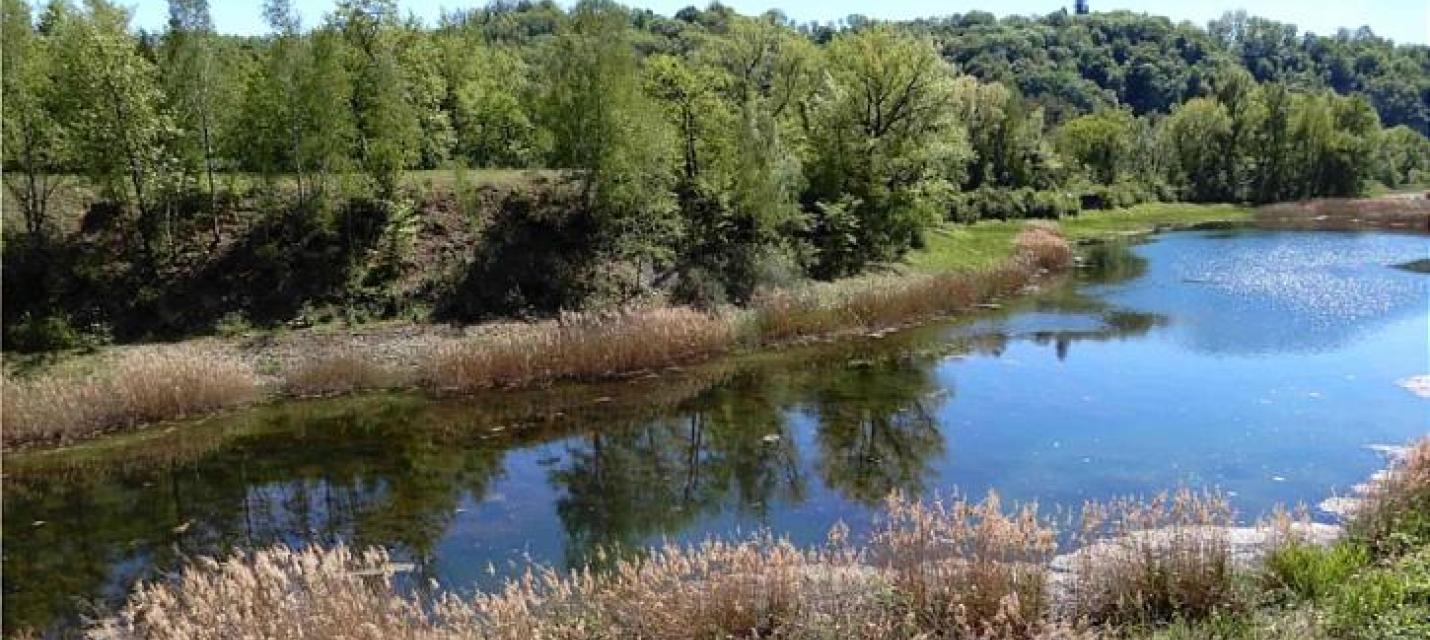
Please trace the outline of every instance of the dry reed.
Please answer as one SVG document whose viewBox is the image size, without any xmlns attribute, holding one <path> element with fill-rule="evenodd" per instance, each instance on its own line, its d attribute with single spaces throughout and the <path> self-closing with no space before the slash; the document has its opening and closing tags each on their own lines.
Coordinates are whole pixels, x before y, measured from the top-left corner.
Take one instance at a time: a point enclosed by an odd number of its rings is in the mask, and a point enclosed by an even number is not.
<svg viewBox="0 0 1430 640">
<path fill-rule="evenodd" d="M 877 565 L 885 571 L 920 629 L 952 631 L 960 637 L 1026 638 L 1044 631 L 1049 602 L 1049 565 L 1056 550 L 1054 531 L 1038 519 L 1033 504 L 1006 514 L 997 495 L 992 493 L 981 504 L 960 500 L 909 501 L 896 494 L 886 501 L 888 523 L 875 535 L 872 552 Z"/>
<path fill-rule="evenodd" d="M 91 636 L 104 639 L 269 637 L 282 638 L 642 638 L 655 639 L 757 637 L 802 638 L 1072 638 L 1072 631 L 1046 621 L 1043 592 L 1052 536 L 1028 508 L 1004 515 L 995 497 L 977 505 L 961 501 L 926 505 L 892 498 L 890 517 L 868 548 L 849 544 L 843 527 L 836 527 L 825 545 L 802 549 L 764 535 L 737 542 L 710 541 L 696 545 L 665 545 L 642 556 L 617 560 L 608 570 L 564 572 L 533 567 L 498 590 L 466 597 L 447 592 L 425 601 L 401 594 L 393 585 L 394 563 L 380 548 L 358 554 L 345 547 L 296 551 L 280 546 L 221 561 L 201 560 L 174 580 L 139 587 L 118 614 L 93 626 Z"/>
<path fill-rule="evenodd" d="M 1368 489 L 1349 526 L 1351 532 L 1369 543 L 1377 555 L 1397 555 L 1408 550 L 1403 548 L 1405 541 L 1393 533 L 1407 527 L 1430 532 L 1430 435 L 1420 439 L 1405 450 L 1392 465 L 1369 483 Z"/>
<path fill-rule="evenodd" d="M 733 325 L 727 318 L 682 307 L 604 314 L 567 314 L 557 321 L 511 327 L 502 334 L 439 344 L 423 366 L 422 379 L 429 389 L 443 393 L 466 392 L 492 387 L 513 386 L 562 379 L 600 379 L 660 368 L 713 355 L 731 347 L 736 339 Z"/>
<path fill-rule="evenodd" d="M 397 373 L 374 359 L 352 348 L 338 348 L 304 358 L 283 372 L 283 387 L 287 394 L 300 397 L 310 397 L 339 395 L 361 391 L 400 386 L 401 378 Z"/>
<path fill-rule="evenodd" d="M 257 378 L 249 367 L 238 359 L 197 347 L 180 345 L 127 350 L 97 373 L 88 376 L 62 375 L 15 381 L 4 380 L 3 403 L 4 443 L 7 447 L 44 442 L 62 442 L 117 428 L 208 413 L 252 401 L 258 396 Z"/>
<path fill-rule="evenodd" d="M 1073 253 L 1071 246 L 1053 223 L 1030 223 L 1015 237 L 1012 257 L 998 266 L 981 270 L 907 276 L 879 276 L 763 293 L 752 304 L 756 328 L 761 342 L 772 343 L 851 332 L 878 331 L 899 328 L 941 316 L 965 311 L 978 304 L 1015 294 L 1034 281 L 1040 273 L 1063 270 L 1072 265 Z"/>
<path fill-rule="evenodd" d="M 1080 538 L 1084 545 L 1075 555 L 1069 605 L 1075 617 L 1096 624 L 1160 624 L 1176 619 L 1197 620 L 1238 606 L 1229 528 L 1233 523 L 1232 512 L 1223 496 L 1182 489 L 1170 495 L 1162 494 L 1149 501 L 1126 499 L 1103 504 L 1091 503 L 1084 505 Z"/>
</svg>

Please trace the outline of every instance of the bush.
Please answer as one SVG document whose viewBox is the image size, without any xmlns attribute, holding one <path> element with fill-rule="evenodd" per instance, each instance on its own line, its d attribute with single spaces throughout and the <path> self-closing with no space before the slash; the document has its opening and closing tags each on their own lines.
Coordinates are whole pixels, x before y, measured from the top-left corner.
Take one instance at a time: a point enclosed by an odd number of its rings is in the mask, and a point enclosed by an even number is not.
<svg viewBox="0 0 1430 640">
<path fill-rule="evenodd" d="M 1077 199 L 1082 210 L 1104 210 L 1126 208 L 1147 202 L 1175 200 L 1175 194 L 1169 192 L 1165 185 L 1148 185 L 1140 182 L 1124 181 L 1109 185 L 1085 185 L 1079 189 Z"/>
<path fill-rule="evenodd" d="M 1334 637 L 1356 640 L 1409 640 L 1430 637 L 1430 547 L 1385 567 L 1359 574 L 1344 584 L 1331 598 L 1325 625 Z"/>
<path fill-rule="evenodd" d="M 1269 588 L 1304 600 L 1317 600 L 1333 592 L 1370 560 L 1364 546 L 1345 542 L 1326 548 L 1300 541 L 1293 541 L 1272 550 L 1263 561 L 1264 581 Z"/>
<path fill-rule="evenodd" d="M 1430 438 L 1423 438 L 1409 449 L 1373 486 L 1349 527 L 1350 532 L 1355 538 L 1364 542 L 1377 557 L 1392 557 L 1430 546 Z"/>
<path fill-rule="evenodd" d="M 55 351 L 78 348 L 86 344 L 83 336 L 73 328 L 67 318 L 62 316 L 48 316 L 34 317 L 27 313 L 21 320 L 6 327 L 4 334 L 4 349 L 22 352 L 40 352 Z"/>
<path fill-rule="evenodd" d="M 996 189 L 986 187 L 952 196 L 948 216 L 950 220 L 966 223 L 982 220 L 1039 219 L 1053 219 L 1076 214 L 1079 210 L 1078 200 L 1071 192 L 1057 191 L 1038 191 L 1030 188 Z"/>
</svg>

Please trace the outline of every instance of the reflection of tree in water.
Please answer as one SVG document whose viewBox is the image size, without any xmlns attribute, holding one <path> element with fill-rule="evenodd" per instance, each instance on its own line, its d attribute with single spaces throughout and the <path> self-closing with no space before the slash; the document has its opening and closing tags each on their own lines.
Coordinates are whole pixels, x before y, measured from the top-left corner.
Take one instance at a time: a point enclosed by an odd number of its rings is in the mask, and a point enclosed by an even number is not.
<svg viewBox="0 0 1430 640">
<path fill-rule="evenodd" d="M 1087 246 L 1081 251 L 1082 257 L 1079 273 L 1080 279 L 1088 283 L 1107 284 L 1126 282 L 1143 276 L 1149 267 L 1147 259 L 1131 251 L 1131 246 L 1125 242 L 1099 242 Z"/>
<path fill-rule="evenodd" d="M 815 391 L 812 405 L 820 420 L 817 438 L 820 452 L 819 471 L 827 485 L 840 491 L 849 499 L 866 504 L 875 504 L 896 489 L 915 495 L 924 493 L 930 462 L 944 457 L 945 443 L 934 415 L 944 395 L 925 367 L 892 361 L 847 370 L 828 376 L 827 382 Z"/>
<path fill-rule="evenodd" d="M 801 501 L 805 491 L 793 442 L 788 436 L 779 405 L 766 393 L 753 392 L 749 385 L 760 381 L 747 379 L 719 388 L 690 402 L 681 416 L 646 421 L 628 428 L 602 426 L 572 446 L 562 466 L 551 472 L 551 481 L 564 492 L 557 500 L 557 510 L 567 534 L 567 565 L 576 566 L 595 560 L 597 550 L 615 551 L 640 547 L 655 536 L 676 534 L 698 518 L 728 512 L 763 518 L 772 500 Z"/>
<path fill-rule="evenodd" d="M 1101 314 L 1102 328 L 1090 330 L 1041 331 L 1033 333 L 1031 337 L 1034 343 L 1041 345 L 1054 344 L 1058 360 L 1066 360 L 1072 343 L 1080 341 L 1091 341 L 1102 342 L 1141 336 L 1158 326 L 1165 325 L 1167 321 L 1165 317 L 1154 314 L 1115 310 Z"/>
<path fill-rule="evenodd" d="M 464 494 L 481 495 L 500 469 L 503 449 L 454 446 L 446 436 L 436 435 L 425 420 L 425 402 L 411 399 L 372 398 L 333 406 L 302 405 L 254 414 L 254 419 L 272 421 L 277 430 L 264 429 L 263 437 L 240 438 L 225 450 L 184 463 L 107 475 L 92 481 L 6 483 L 5 520 L 31 525 L 21 536 L 6 530 L 4 614 L 7 632 L 29 625 L 43 628 L 90 605 L 122 596 L 134 580 L 176 567 L 186 556 L 223 554 L 234 548 L 252 548 L 279 542 L 344 540 L 387 546 L 426 565 Z M 46 515 L 57 521 L 31 526 Z"/>
</svg>

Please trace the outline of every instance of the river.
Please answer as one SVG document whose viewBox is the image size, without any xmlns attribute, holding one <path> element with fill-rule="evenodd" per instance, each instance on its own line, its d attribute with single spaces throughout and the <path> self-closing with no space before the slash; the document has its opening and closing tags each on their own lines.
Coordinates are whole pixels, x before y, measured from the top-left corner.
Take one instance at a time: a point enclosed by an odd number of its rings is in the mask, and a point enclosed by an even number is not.
<svg viewBox="0 0 1430 640">
<path fill-rule="evenodd" d="M 1390 266 L 1430 256 L 1430 240 L 1422 235 L 1244 230 L 1169 232 L 1138 243 L 1093 246 L 1074 279 L 998 310 L 886 336 L 750 354 L 630 381 L 489 394 L 485 398 L 439 401 L 404 393 L 285 403 L 191 424 L 165 427 L 68 452 L 7 457 L 4 493 L 4 629 L 67 629 L 119 602 L 133 583 L 175 569 L 188 557 L 272 544 L 342 541 L 387 547 L 416 567 L 404 580 L 462 590 L 493 585 L 530 560 L 565 567 L 600 560 L 600 551 L 768 530 L 803 543 L 817 543 L 837 521 L 865 531 L 890 490 L 919 494 L 998 491 L 1007 501 L 1036 501 L 1051 515 L 1100 499 L 1188 486 L 1222 490 L 1247 522 L 1279 504 L 1311 503 L 1355 485 L 1384 462 L 1370 446 L 1403 443 L 1430 431 L 1430 403 L 1396 384 L 1430 369 L 1430 277 Z"/>
</svg>

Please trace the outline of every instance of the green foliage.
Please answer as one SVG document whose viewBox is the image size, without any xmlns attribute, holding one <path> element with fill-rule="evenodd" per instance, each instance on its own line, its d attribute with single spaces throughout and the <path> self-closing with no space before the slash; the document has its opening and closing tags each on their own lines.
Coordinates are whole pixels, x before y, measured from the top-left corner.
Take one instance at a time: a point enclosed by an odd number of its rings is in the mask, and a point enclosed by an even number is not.
<svg viewBox="0 0 1430 640">
<path fill-rule="evenodd" d="M 173 163 L 169 143 L 173 133 L 172 121 L 162 108 L 162 95 L 156 66 L 136 48 L 128 29 L 129 12 L 104 0 L 90 0 L 84 13 L 62 13 L 55 26 L 58 91 L 65 96 L 55 111 L 67 119 L 75 146 L 74 159 L 109 199 L 137 211 L 137 227 L 146 251 L 153 251 L 167 226 L 160 204 L 164 191 L 171 187 Z"/>
<path fill-rule="evenodd" d="M 3 103 L 3 143 L 3 179 L 9 195 L 17 201 L 25 222 L 25 230 L 32 238 L 42 238 L 50 232 L 49 202 L 63 180 L 55 173 L 69 160 L 69 130 L 60 111 L 63 99 L 55 69 L 56 57 L 50 41 L 32 31 L 30 7 L 24 0 L 5 0 L 2 8 L 3 30 L 0 34 L 0 47 L 3 51 L 3 72 L 0 76 L 0 99 Z M 55 5 L 46 19 L 59 20 L 64 5 Z"/>
<path fill-rule="evenodd" d="M 1173 182 L 1184 185 L 1186 197 L 1194 201 L 1224 201 L 1233 197 L 1233 190 L 1226 175 L 1224 150 L 1232 136 L 1233 121 L 1225 107 L 1214 99 L 1196 98 L 1178 107 L 1165 121 L 1163 129 L 1164 139 L 1172 158 Z"/>
<path fill-rule="evenodd" d="M 1265 584 L 1272 589 L 1283 592 L 1295 598 L 1309 600 L 1320 599 L 1335 591 L 1348 579 L 1370 561 L 1369 554 L 1364 546 L 1347 541 L 1328 547 L 1324 547 L 1303 543 L 1292 543 L 1274 549 L 1264 560 Z"/>
<path fill-rule="evenodd" d="M 575 180 L 578 194 L 530 194 L 541 215 L 512 214 L 510 247 L 568 252 L 524 261 L 484 246 L 469 249 L 490 281 L 538 290 L 493 292 L 482 285 L 462 307 L 490 303 L 502 309 L 593 306 L 661 292 L 701 304 L 744 303 L 772 279 L 845 277 L 924 245 L 938 222 L 1068 217 L 1078 212 L 1173 200 L 1251 202 L 1359 194 L 1371 183 L 1402 189 L 1430 178 L 1430 84 L 1424 47 L 1396 47 L 1365 32 L 1301 37 L 1287 25 L 1232 14 L 1205 29 L 1129 12 L 997 18 L 980 12 L 903 23 L 855 19 L 838 26 L 796 26 L 775 13 L 749 18 L 718 4 L 665 17 L 602 0 L 586 0 L 566 10 L 553 3 L 502 3 L 449 13 L 432 27 L 400 16 L 395 0 L 344 0 L 314 26 L 301 24 L 290 0 L 267 0 L 263 10 L 272 32 L 259 38 L 222 35 L 203 0 L 171 0 L 169 27 L 157 38 L 131 31 L 128 12 L 105 0 L 50 3 L 36 20 L 22 0 L 4 0 L 4 181 L 24 220 L 25 252 L 6 247 L 6 268 L 37 255 L 34 274 L 67 273 L 42 250 L 58 228 L 49 203 L 69 176 L 86 175 L 95 197 L 85 223 L 126 247 L 128 309 L 154 302 L 166 271 L 236 242 L 266 265 L 299 263 L 306 231 L 289 247 L 268 236 L 268 212 L 304 217 L 281 228 L 313 230 L 342 255 L 333 277 L 352 286 L 341 295 L 374 309 L 384 307 L 379 281 L 421 264 L 416 231 L 445 226 L 404 182 L 404 172 L 454 167 L 543 169 Z M 527 201 L 459 188 L 464 234 L 491 222 L 476 215 Z M 7 319 L 51 313 L 58 295 L 48 286 L 6 295 Z M 488 266 L 559 264 L 535 282 L 490 272 Z M 559 243 L 530 243 L 520 233 L 559 230 Z M 386 213 L 352 228 L 350 213 L 375 207 Z M 66 309 L 88 322 L 109 314 L 82 305 Z M 197 245 L 193 214 L 206 211 L 205 244 Z M 557 201 L 574 209 L 559 223 L 545 217 Z M 573 283 L 540 282 L 558 271 Z M 101 271 L 90 256 L 83 272 Z"/>
<path fill-rule="evenodd" d="M 818 258 L 813 270 L 819 277 L 834 277 L 856 272 L 869 262 L 897 257 L 915 243 L 925 228 L 939 218 L 945 206 L 936 197 L 957 180 L 967 149 L 947 109 L 953 72 L 927 41 L 883 25 L 837 36 L 827 49 L 826 82 L 811 100 L 811 124 L 806 132 L 812 153 L 806 162 L 809 186 L 802 200 L 816 204 L 812 225 Z"/>
<path fill-rule="evenodd" d="M 1093 180 L 1105 185 L 1113 184 L 1131 164 L 1135 130 L 1135 123 L 1130 113 L 1114 110 L 1104 111 L 1076 118 L 1065 123 L 1056 131 L 1055 138 L 1058 149 L 1066 157 L 1086 171 Z"/>
<path fill-rule="evenodd" d="M 70 323 L 68 319 L 62 316 L 48 316 L 34 317 L 27 314 L 15 322 L 7 323 L 4 333 L 5 349 L 21 352 L 44 352 L 64 350 L 77 348 L 85 344 L 84 338 Z"/>
<path fill-rule="evenodd" d="M 1389 566 L 1376 568 L 1356 575 L 1331 596 L 1327 610 L 1326 626 L 1334 636 L 1358 640 L 1407 640 L 1426 637 L 1430 632 L 1430 549 L 1422 548 L 1416 553 L 1398 560 Z"/>
</svg>

